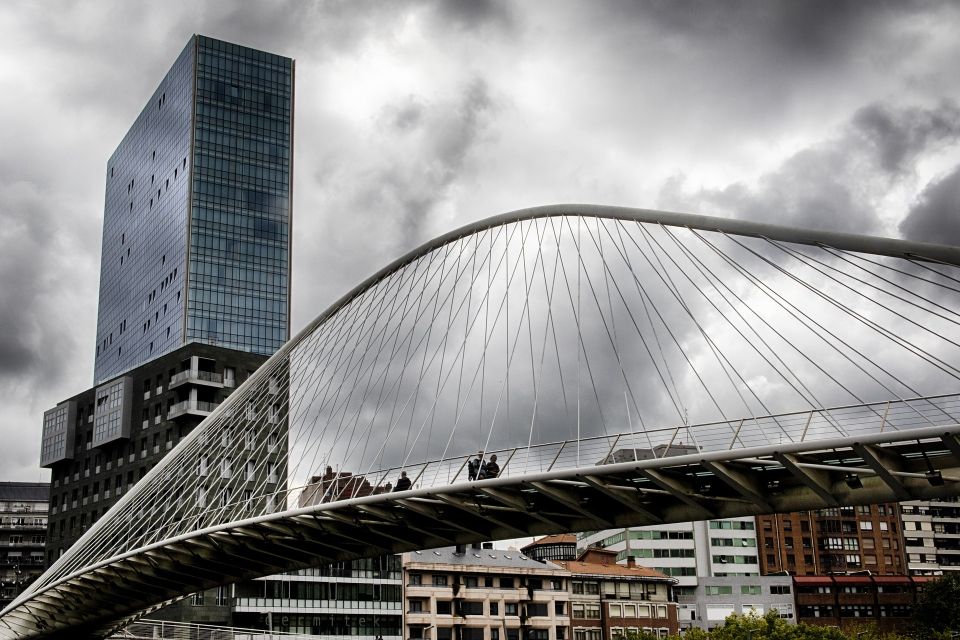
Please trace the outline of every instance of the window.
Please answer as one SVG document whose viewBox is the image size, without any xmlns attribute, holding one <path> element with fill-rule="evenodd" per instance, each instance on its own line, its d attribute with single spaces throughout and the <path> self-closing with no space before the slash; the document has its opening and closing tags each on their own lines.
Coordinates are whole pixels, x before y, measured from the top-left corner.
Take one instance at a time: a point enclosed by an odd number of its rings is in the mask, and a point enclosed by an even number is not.
<svg viewBox="0 0 960 640">
<path fill-rule="evenodd" d="M 504 615 L 511 616 L 518 616 L 518 604 L 515 602 L 504 602 Z"/>
<path fill-rule="evenodd" d="M 499 584 L 501 589 L 508 589 L 514 587 L 514 578 L 501 577 Z"/>
<path fill-rule="evenodd" d="M 408 611 L 412 613 L 418 613 L 423 612 L 423 600 L 417 599 L 409 599 L 409 607 Z"/>
<path fill-rule="evenodd" d="M 438 600 L 436 603 L 436 613 L 439 615 L 451 615 L 451 601 L 442 601 Z"/>
<path fill-rule="evenodd" d="M 742 585 L 740 590 L 742 595 L 761 595 L 761 589 L 760 585 Z"/>
<path fill-rule="evenodd" d="M 585 619 L 585 606 L 581 603 L 573 603 L 571 606 L 572 613 L 571 617 L 575 619 Z"/>
<path fill-rule="evenodd" d="M 548 615 L 548 610 L 547 603 L 528 603 L 526 606 L 527 612 L 528 617 L 544 617 Z"/>
<path fill-rule="evenodd" d="M 499 616 L 499 602 L 491 601 L 489 604 L 489 615 L 494 616 Z"/>
<path fill-rule="evenodd" d="M 474 576 L 466 576 L 463 580 L 464 587 L 469 588 L 476 588 L 478 585 L 478 578 Z"/>
<path fill-rule="evenodd" d="M 566 606 L 565 608 L 566 603 L 562 601 L 555 601 L 555 615 L 562 616 L 566 614 Z"/>
<path fill-rule="evenodd" d="M 860 524 L 860 529 L 864 531 L 868 531 L 873 529 L 872 522 L 868 521 L 862 521 L 858 524 Z"/>
<path fill-rule="evenodd" d="M 600 619 L 600 604 L 585 604 L 585 619 Z"/>
<path fill-rule="evenodd" d="M 771 585 L 770 590 L 771 595 L 785 595 L 791 593 L 791 585 Z"/>
<path fill-rule="evenodd" d="M 446 575 L 436 574 L 432 576 L 432 582 L 433 586 L 448 586 L 448 579 Z"/>
</svg>

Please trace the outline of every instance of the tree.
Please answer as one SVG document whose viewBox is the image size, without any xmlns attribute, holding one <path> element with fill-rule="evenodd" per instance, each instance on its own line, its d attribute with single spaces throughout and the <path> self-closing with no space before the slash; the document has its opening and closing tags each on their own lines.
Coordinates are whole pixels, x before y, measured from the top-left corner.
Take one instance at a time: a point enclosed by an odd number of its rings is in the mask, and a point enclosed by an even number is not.
<svg viewBox="0 0 960 640">
<path fill-rule="evenodd" d="M 734 614 L 726 618 L 724 624 L 708 632 L 698 628 L 691 628 L 679 636 L 672 636 L 667 640 L 852 640 L 837 628 L 813 626 L 802 624 L 795 625 L 781 619 L 776 611 L 770 611 L 764 615 L 748 614 L 742 615 Z M 651 640 L 652 634 L 642 633 L 627 633 L 624 640 Z"/>
<path fill-rule="evenodd" d="M 821 627 L 802 624 L 792 624 L 780 618 L 776 611 L 769 611 L 764 616 L 754 615 L 732 615 L 728 617 L 723 625 L 715 629 L 710 635 L 710 640 L 846 640 L 845 636 L 840 630 L 830 627 Z"/>
<path fill-rule="evenodd" d="M 913 610 L 913 616 L 917 634 L 922 638 L 931 638 L 950 637 L 950 632 L 960 632 L 960 576 L 955 573 L 948 573 L 935 580 L 928 582 L 920 593 L 916 604 Z"/>
</svg>

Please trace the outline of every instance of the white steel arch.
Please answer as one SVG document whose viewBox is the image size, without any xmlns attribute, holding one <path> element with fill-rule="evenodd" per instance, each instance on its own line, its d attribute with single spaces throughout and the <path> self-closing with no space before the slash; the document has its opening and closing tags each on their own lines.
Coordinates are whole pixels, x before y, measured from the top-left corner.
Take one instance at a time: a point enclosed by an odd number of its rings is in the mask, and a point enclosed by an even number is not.
<svg viewBox="0 0 960 640">
<path fill-rule="evenodd" d="M 138 483 L 20 598 L 0 614 L 0 638 L 51 635 L 72 627 L 97 632 L 145 609 L 204 586 L 331 559 L 472 539 L 807 508 L 957 493 L 957 417 L 960 413 L 960 249 L 949 247 L 657 211 L 586 205 L 557 205 L 508 213 L 447 233 L 398 259 L 354 288 L 295 336 Z M 499 478 L 472 479 L 468 460 L 477 449 L 499 461 Z M 403 492 L 390 491 L 404 472 L 413 485 Z M 473 523 L 457 528 L 449 511 Z"/>
</svg>

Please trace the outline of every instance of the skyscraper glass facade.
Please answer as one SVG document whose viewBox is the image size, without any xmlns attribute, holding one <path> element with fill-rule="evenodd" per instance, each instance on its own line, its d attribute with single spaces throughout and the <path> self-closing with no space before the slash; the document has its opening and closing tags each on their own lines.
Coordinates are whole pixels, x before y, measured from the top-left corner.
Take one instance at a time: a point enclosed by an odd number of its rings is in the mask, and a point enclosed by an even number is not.
<svg viewBox="0 0 960 640">
<path fill-rule="evenodd" d="M 190 233 L 189 281 L 186 338 L 266 355 L 276 351 L 288 338 L 290 210 L 293 68 L 289 59 L 200 36 L 198 48 L 193 205 Z"/>
<path fill-rule="evenodd" d="M 289 279 L 294 66 L 291 59 L 201 36 L 193 36 L 109 161 L 107 176 L 95 373 L 95 382 L 106 380 L 189 342 L 202 342 L 265 355 L 273 353 L 289 337 Z"/>
</svg>

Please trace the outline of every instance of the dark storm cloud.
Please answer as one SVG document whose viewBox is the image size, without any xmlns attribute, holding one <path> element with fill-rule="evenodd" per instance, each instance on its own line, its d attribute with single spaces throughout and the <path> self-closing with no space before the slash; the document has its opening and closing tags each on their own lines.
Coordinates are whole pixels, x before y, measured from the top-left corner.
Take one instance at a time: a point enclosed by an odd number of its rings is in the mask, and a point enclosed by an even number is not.
<svg viewBox="0 0 960 640">
<path fill-rule="evenodd" d="M 957 142 L 960 137 L 960 110 L 953 102 L 945 102 L 934 108 L 907 107 L 901 108 L 882 103 L 875 103 L 859 109 L 837 135 L 793 154 L 778 167 L 762 175 L 755 186 L 735 183 L 719 189 L 703 189 L 693 194 L 684 194 L 684 177 L 678 176 L 665 183 L 662 196 L 668 207 L 690 205 L 710 211 L 720 210 L 736 217 L 802 227 L 858 233 L 876 233 L 881 226 L 877 211 L 878 201 L 890 187 L 891 181 L 913 172 L 918 157 Z"/>
<path fill-rule="evenodd" d="M 416 150 L 417 154 L 413 162 L 391 162 L 375 169 L 368 189 L 357 194 L 358 201 L 369 211 L 390 211 L 390 226 L 398 235 L 398 247 L 411 248 L 426 240 L 424 226 L 438 204 L 448 197 L 448 190 L 462 175 L 471 152 L 482 140 L 484 131 L 498 110 L 485 79 L 476 78 L 463 88 L 455 102 L 427 104 L 414 97 L 384 109 L 381 120 L 388 135 L 401 137 L 396 146 Z"/>
<path fill-rule="evenodd" d="M 960 132 L 960 109 L 953 101 L 946 101 L 934 109 L 916 108 L 896 109 L 887 104 L 873 104 L 861 109 L 854 115 L 852 125 L 875 146 L 880 166 L 890 173 L 897 174 L 909 170 L 911 162 L 921 153 L 956 141 Z"/>
<path fill-rule="evenodd" d="M 520 207 L 562 201 L 652 206 L 666 176 L 678 176 L 660 191 L 663 206 L 797 224 L 864 231 L 878 228 L 877 200 L 899 188 L 905 201 L 915 196 L 910 182 L 934 152 L 947 156 L 956 146 L 957 93 L 956 9 L 945 3 L 625 1 L 512 3 L 489 0 L 364 0 L 148 3 L 117 0 L 83 4 L 7 2 L 0 7 L 0 79 L 0 121 L 6 123 L 0 160 L 0 327 L 0 389 L 17 389 L 0 419 L 0 438 L 15 434 L 21 448 L 0 453 L 0 468 L 33 477 L 42 410 L 90 385 L 104 174 L 107 159 L 192 32 L 285 54 L 297 60 L 296 145 L 292 293 L 294 331 L 357 282 L 427 238 L 477 218 Z M 909 219 L 918 230 L 943 217 L 948 178 L 932 182 Z M 621 402 L 615 376 L 599 381 L 605 401 Z M 605 339 L 595 318 L 590 340 Z"/>
<path fill-rule="evenodd" d="M 0 242 L 4 246 L 0 256 L 0 273 L 4 273 L 0 312 L 0 390 L 32 399 L 39 390 L 56 385 L 67 375 L 62 360 L 72 358 L 78 338 L 65 320 L 78 302 L 72 288 L 89 291 L 91 287 L 84 287 L 75 274 L 86 273 L 82 261 L 75 263 L 76 273 L 70 270 L 71 254 L 77 249 L 56 219 L 57 214 L 65 212 L 67 208 L 53 208 L 32 184 L 22 183 L 1 185 L 3 227 L 0 231 Z"/>
<path fill-rule="evenodd" d="M 907 239 L 942 244 L 960 245 L 960 166 L 957 166 L 950 174 L 927 185 L 919 198 L 918 202 L 900 224 L 900 230 Z"/>
<path fill-rule="evenodd" d="M 513 28 L 515 17 L 509 4 L 501 0 L 435 0 L 433 7 L 438 21 L 445 28 L 453 27 L 459 29 L 471 30 L 486 27 L 491 25 L 496 28 L 507 29 Z"/>
<path fill-rule="evenodd" d="M 694 41 L 726 39 L 752 44 L 765 43 L 771 53 L 780 59 L 791 59 L 795 63 L 835 61 L 857 45 L 860 39 L 872 35 L 877 23 L 898 16 L 928 11 L 940 3 L 888 0 L 866 3 L 855 0 L 812 0 L 804 2 L 791 2 L 784 0 L 758 3 L 751 0 L 737 0 L 719 3 L 696 0 L 656 0 L 638 3 L 627 0 L 598 3 L 596 9 L 623 24 L 635 24 L 642 19 L 666 34 Z"/>
</svg>

